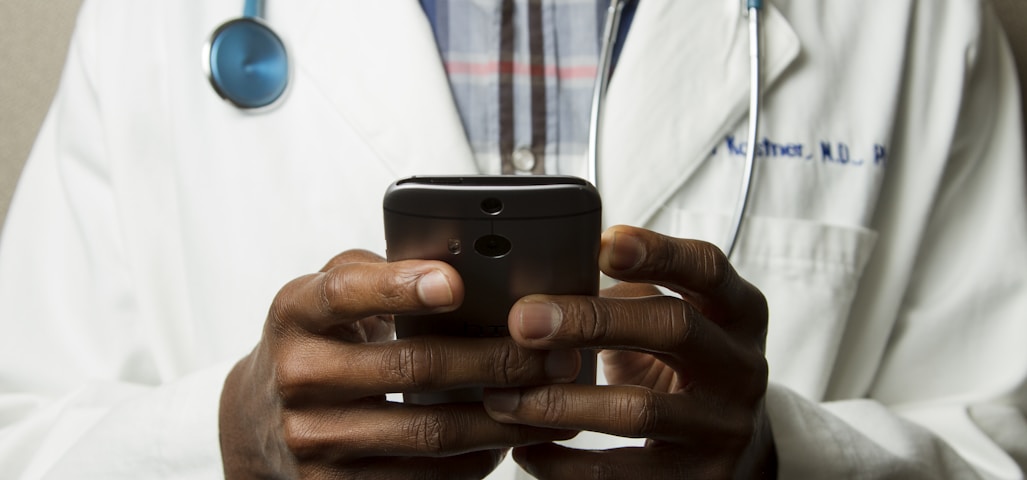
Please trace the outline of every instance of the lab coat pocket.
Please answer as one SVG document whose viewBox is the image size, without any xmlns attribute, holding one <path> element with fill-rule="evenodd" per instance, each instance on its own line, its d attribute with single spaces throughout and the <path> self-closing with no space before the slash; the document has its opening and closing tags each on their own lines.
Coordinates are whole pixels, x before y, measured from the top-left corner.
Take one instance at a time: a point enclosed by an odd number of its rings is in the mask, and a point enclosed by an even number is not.
<svg viewBox="0 0 1027 480">
<path fill-rule="evenodd" d="M 747 218 L 732 262 L 740 274 L 763 292 L 769 304 L 769 326 L 767 349 L 771 380 L 783 384 L 814 399 L 822 396 L 837 354 L 837 348 L 845 329 L 851 305 L 864 269 L 876 243 L 877 232 L 860 227 L 832 225 L 797 219 L 753 217 Z M 683 237 L 717 239 L 726 236 L 729 222 L 726 216 L 679 211 L 655 222 L 669 228 L 673 235 Z"/>
</svg>

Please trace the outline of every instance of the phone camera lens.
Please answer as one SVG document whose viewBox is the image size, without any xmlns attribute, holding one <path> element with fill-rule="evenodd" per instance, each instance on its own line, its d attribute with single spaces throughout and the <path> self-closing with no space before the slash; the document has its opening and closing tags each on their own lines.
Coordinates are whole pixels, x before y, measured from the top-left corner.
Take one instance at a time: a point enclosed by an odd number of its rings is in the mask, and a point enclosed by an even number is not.
<svg viewBox="0 0 1027 480">
<path fill-rule="evenodd" d="M 511 242 L 504 237 L 497 235 L 486 235 L 478 239 L 475 243 L 475 250 L 480 254 L 487 257 L 496 258 L 502 257 L 509 253 L 512 247 Z"/>
<path fill-rule="evenodd" d="M 483 200 L 481 204 L 481 210 L 487 214 L 491 215 L 495 215 L 501 212 L 503 208 L 503 203 L 497 198 L 488 198 Z"/>
</svg>

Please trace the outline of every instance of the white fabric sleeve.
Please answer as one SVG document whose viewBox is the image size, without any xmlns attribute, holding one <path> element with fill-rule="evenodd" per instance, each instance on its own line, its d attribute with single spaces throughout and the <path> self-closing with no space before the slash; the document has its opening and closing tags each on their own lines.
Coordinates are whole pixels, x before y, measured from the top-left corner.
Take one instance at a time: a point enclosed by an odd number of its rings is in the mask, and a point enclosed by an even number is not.
<svg viewBox="0 0 1027 480">
<path fill-rule="evenodd" d="M 773 385 L 768 389 L 766 401 L 768 415 L 770 415 L 779 459 L 779 479 L 841 478 L 964 479 L 980 478 L 968 464 L 941 439 L 922 427 L 899 417 L 879 402 L 871 400 L 857 400 L 817 404 L 781 386 Z"/>
<path fill-rule="evenodd" d="M 1013 61 L 993 14 L 984 12 L 979 41 L 965 52 L 966 77 L 952 80 L 963 85 L 961 105 L 947 161 L 922 232 L 914 269 L 886 349 L 866 398 L 816 403 L 776 384 L 771 387 L 766 400 L 780 459 L 780 479 L 824 478 L 985 478 L 1022 479 L 1027 469 L 1027 319 L 1027 223 L 1022 119 Z"/>
<path fill-rule="evenodd" d="M 91 58 L 95 56 L 89 37 L 103 27 L 86 1 L 69 55 L 59 92 L 24 171 L 0 243 L 0 375 L 0 476 L 7 478 L 221 478 L 217 414 L 221 388 L 230 365 L 222 364 L 189 371 L 171 369 L 153 360 L 153 333 L 143 334 L 131 278 L 120 238 L 121 227 L 115 203 L 98 100 L 91 87 Z"/>
</svg>

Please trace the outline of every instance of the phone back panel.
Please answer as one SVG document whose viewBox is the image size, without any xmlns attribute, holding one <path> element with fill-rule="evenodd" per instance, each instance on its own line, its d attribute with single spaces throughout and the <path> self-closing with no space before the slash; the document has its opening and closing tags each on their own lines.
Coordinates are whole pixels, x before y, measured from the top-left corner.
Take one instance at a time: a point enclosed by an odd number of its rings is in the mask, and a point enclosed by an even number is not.
<svg viewBox="0 0 1027 480">
<path fill-rule="evenodd" d="M 572 177 L 475 176 L 412 178 L 395 183 L 387 192 L 384 203 L 385 228 L 388 260 L 427 259 L 448 262 L 459 272 L 464 283 L 465 293 L 462 306 L 453 312 L 420 316 L 396 316 L 397 338 L 421 335 L 444 335 L 470 337 L 493 337 L 509 335 L 507 320 L 509 310 L 518 299 L 531 294 L 576 295 L 597 295 L 599 282 L 598 257 L 601 222 L 601 203 L 595 188 L 583 180 Z M 481 400 L 482 388 L 473 386 L 438 392 L 405 393 L 405 401 L 424 405 Z M 595 351 L 582 351 L 578 383 L 594 385 L 596 372 Z"/>
<path fill-rule="evenodd" d="M 517 300 L 529 294 L 580 295 L 597 295 L 599 274 L 597 263 L 601 222 L 601 204 L 595 189 L 582 180 L 571 177 L 499 177 L 433 177 L 415 182 L 397 183 L 387 193 L 384 208 L 388 260 L 419 259 L 441 260 L 450 264 L 462 275 L 465 287 L 464 304 L 454 312 L 413 318 L 397 318 L 397 336 L 436 334 L 477 337 L 507 335 L 507 313 Z"/>
</svg>

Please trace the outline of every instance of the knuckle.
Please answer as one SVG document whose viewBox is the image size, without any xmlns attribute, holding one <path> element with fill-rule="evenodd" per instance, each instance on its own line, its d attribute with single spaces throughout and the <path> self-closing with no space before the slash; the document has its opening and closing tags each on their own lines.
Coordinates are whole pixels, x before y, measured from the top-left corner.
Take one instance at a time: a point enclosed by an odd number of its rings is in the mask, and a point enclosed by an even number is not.
<svg viewBox="0 0 1027 480">
<path fill-rule="evenodd" d="M 746 408 L 722 409 L 719 422 L 721 433 L 718 440 L 712 446 L 725 454 L 727 458 L 738 458 L 748 449 L 758 431 L 760 414 Z"/>
<path fill-rule="evenodd" d="M 768 300 L 762 292 L 754 286 L 750 286 L 750 289 L 753 293 L 753 297 L 750 301 L 756 313 L 760 315 L 763 319 L 763 323 L 766 324 L 769 311 L 769 307 Z"/>
<path fill-rule="evenodd" d="M 365 264 L 346 264 L 321 273 L 319 297 L 321 311 L 327 316 L 338 317 L 354 317 L 361 318 L 375 314 L 390 313 L 403 309 L 411 303 L 413 287 L 418 277 L 414 275 L 406 275 L 399 273 L 389 273 L 376 267 L 369 267 Z"/>
<path fill-rule="evenodd" d="M 300 403 L 311 389 L 316 387 L 318 383 L 318 375 L 315 367 L 306 362 L 301 361 L 291 358 L 296 356 L 281 352 L 274 364 L 274 380 L 278 396 L 283 405 L 290 406 Z"/>
<path fill-rule="evenodd" d="M 373 280 L 374 293 L 379 304 L 383 306 L 385 311 L 393 312 L 405 308 L 411 301 L 418 277 L 418 275 L 399 273 L 384 275 L 377 275 Z"/>
<path fill-rule="evenodd" d="M 278 389 L 279 394 L 284 390 L 291 389 L 294 385 L 303 384 L 307 381 L 306 367 L 304 363 L 297 361 L 296 356 L 290 354 L 295 348 L 294 344 L 297 340 L 285 340 L 279 342 L 271 352 L 260 352 L 268 358 L 263 360 L 273 367 L 271 371 L 274 376 L 274 382 Z"/>
<path fill-rule="evenodd" d="M 512 354 L 509 345 L 496 351 L 497 361 L 492 362 L 493 370 L 493 377 L 499 382 L 504 385 L 508 385 L 510 383 L 511 373 L 510 366 Z"/>
<path fill-rule="evenodd" d="M 344 265 L 353 261 L 353 251 L 348 251 L 337 254 L 327 262 L 327 263 L 321 270 L 322 272 L 326 272 L 337 267 Z"/>
<path fill-rule="evenodd" d="M 624 396 L 618 413 L 625 419 L 627 431 L 641 439 L 654 434 L 659 423 L 659 410 L 658 405 L 659 401 L 655 393 L 650 390 L 639 390 L 636 394 Z"/>
<path fill-rule="evenodd" d="M 752 287 L 753 296 L 749 303 L 749 307 L 752 311 L 755 317 L 761 333 L 761 343 L 766 341 L 765 340 L 769 323 L 769 307 L 768 302 L 764 294 L 754 287 Z"/>
<path fill-rule="evenodd" d="M 495 361 L 493 362 L 493 374 L 496 381 L 503 385 L 511 385 L 516 383 L 520 383 L 526 380 L 530 380 L 532 370 L 528 355 L 514 344 L 511 342 L 504 342 L 500 347 L 495 350 Z"/>
<path fill-rule="evenodd" d="M 674 298 L 666 297 L 663 301 L 669 303 L 668 307 L 672 313 L 668 316 L 669 326 L 669 340 L 673 349 L 678 350 L 696 342 L 696 337 L 700 334 L 699 323 L 696 319 L 700 314 L 696 307 L 687 302 Z"/>
<path fill-rule="evenodd" d="M 544 423 L 548 425 L 560 425 L 562 420 L 565 418 L 567 410 L 567 398 L 555 387 L 542 389 L 542 395 L 533 395 L 533 408 L 542 412 L 541 418 Z"/>
<path fill-rule="evenodd" d="M 443 456 L 455 442 L 455 436 L 461 428 L 453 428 L 451 416 L 436 408 L 426 409 L 424 413 L 413 418 L 409 427 L 409 436 L 413 439 L 415 448 L 432 456 Z"/>
<path fill-rule="evenodd" d="M 583 339 L 593 341 L 597 341 L 606 338 L 609 333 L 609 325 L 603 319 L 602 313 L 603 309 L 597 298 L 592 297 L 588 297 L 584 306 L 578 306 L 575 308 L 585 314 L 575 316 L 583 320 L 580 323 L 580 333 Z"/>
<path fill-rule="evenodd" d="M 292 330 L 291 326 L 295 320 L 298 311 L 302 309 L 301 301 L 302 295 L 302 290 L 307 287 L 311 276 L 305 276 L 294 279 L 282 287 L 276 294 L 269 307 L 268 316 L 267 328 L 271 329 L 272 333 L 283 334 Z"/>
<path fill-rule="evenodd" d="M 294 282 L 290 282 L 277 293 L 271 304 L 268 315 L 270 322 L 276 324 L 280 324 L 288 321 L 292 314 L 292 309 L 295 304 L 292 300 L 294 293 L 295 287 L 293 287 Z"/>
<path fill-rule="evenodd" d="M 287 413 L 283 415 L 282 424 L 282 436 L 283 442 L 287 449 L 299 460 L 308 460 L 318 457 L 323 449 L 324 443 L 311 427 L 311 423 L 307 421 L 300 415 Z"/>
<path fill-rule="evenodd" d="M 751 409 L 756 407 L 762 402 L 769 384 L 769 364 L 762 351 L 755 348 L 747 348 L 736 346 L 731 362 L 734 373 L 726 385 L 739 404 Z"/>
<path fill-rule="evenodd" d="M 278 391 L 278 395 L 284 405 L 292 405 L 302 397 L 305 386 L 307 383 L 301 371 L 292 364 L 280 364 L 276 370 L 276 375 Z"/>
<path fill-rule="evenodd" d="M 750 402 L 750 406 L 756 406 L 762 401 L 766 393 L 769 380 L 769 367 L 768 362 L 764 356 L 754 354 L 753 362 L 749 362 L 749 366 L 747 376 L 749 380 L 746 384 L 750 387 L 745 393 Z"/>
<path fill-rule="evenodd" d="M 367 275 L 353 265 L 344 265 L 330 270 L 322 274 L 320 285 L 319 298 L 321 311 L 327 316 L 338 318 L 361 317 L 368 315 L 374 310 L 363 297 L 361 293 L 371 286 L 374 292 L 382 292 L 380 285 L 368 282 Z"/>
<path fill-rule="evenodd" d="M 340 302 L 340 297 L 344 295 L 348 288 L 349 281 L 346 273 L 348 269 L 341 267 L 337 267 L 324 272 L 321 277 L 319 284 L 318 300 L 319 300 L 321 312 L 331 316 L 335 316 L 343 313 L 344 303 Z"/>
<path fill-rule="evenodd" d="M 725 253 L 720 248 L 713 244 L 706 242 L 695 242 L 692 244 L 695 249 L 694 259 L 697 263 L 698 270 L 708 282 L 708 287 L 714 289 L 719 289 L 727 286 L 735 280 L 734 269 Z"/>
<path fill-rule="evenodd" d="M 756 433 L 756 422 L 752 415 L 735 415 L 729 423 L 729 429 L 730 435 L 725 448 L 735 456 L 739 456 L 747 449 Z"/>
<path fill-rule="evenodd" d="M 352 263 L 382 262 L 386 261 L 380 256 L 367 250 L 359 249 L 354 249 L 343 252 L 333 257 L 321 270 L 326 271 L 336 267 Z"/>
<path fill-rule="evenodd" d="M 741 321 L 742 325 L 738 332 L 744 335 L 752 341 L 755 349 L 762 355 L 766 349 L 766 343 L 769 327 L 769 310 L 768 303 L 765 296 L 760 291 L 743 280 L 739 281 L 746 285 L 746 290 L 742 301 L 744 302 L 746 311 L 744 320 Z"/>
<path fill-rule="evenodd" d="M 445 372 L 445 365 L 436 367 L 435 363 L 444 360 L 444 356 L 435 354 L 435 348 L 431 342 L 423 338 L 413 338 L 408 343 L 396 344 L 396 348 L 391 348 L 386 350 L 387 359 L 380 364 L 385 370 L 383 374 L 413 387 L 417 390 L 428 388 L 435 382 L 434 377 L 437 372 Z"/>
</svg>

